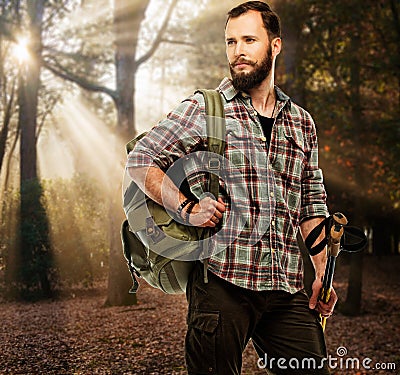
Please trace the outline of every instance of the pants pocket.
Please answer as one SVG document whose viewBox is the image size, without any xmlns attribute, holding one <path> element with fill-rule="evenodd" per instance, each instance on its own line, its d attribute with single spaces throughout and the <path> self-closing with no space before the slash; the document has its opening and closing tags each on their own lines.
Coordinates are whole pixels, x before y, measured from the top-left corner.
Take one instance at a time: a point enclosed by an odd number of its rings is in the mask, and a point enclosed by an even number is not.
<svg viewBox="0 0 400 375">
<path fill-rule="evenodd" d="M 216 374 L 216 353 L 217 329 L 220 322 L 220 316 L 219 312 L 207 312 L 189 308 L 187 320 L 188 328 L 185 341 L 185 345 L 186 351 L 185 356 L 188 373 L 203 374 Z"/>
</svg>

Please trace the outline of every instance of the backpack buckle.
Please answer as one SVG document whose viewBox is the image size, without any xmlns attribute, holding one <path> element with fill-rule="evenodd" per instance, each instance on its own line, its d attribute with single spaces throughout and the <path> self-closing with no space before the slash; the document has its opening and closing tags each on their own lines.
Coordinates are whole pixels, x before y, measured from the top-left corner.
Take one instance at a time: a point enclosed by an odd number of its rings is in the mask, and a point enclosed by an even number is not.
<svg viewBox="0 0 400 375">
<path fill-rule="evenodd" d="M 220 170 L 221 166 L 221 163 L 219 159 L 215 158 L 211 159 L 210 159 L 208 163 L 208 168 L 211 170 Z"/>
<path fill-rule="evenodd" d="M 146 217 L 146 235 L 151 238 L 154 244 L 158 243 L 159 242 L 166 237 L 166 236 L 162 230 L 156 225 L 152 217 L 148 217 L 147 219 Z"/>
</svg>

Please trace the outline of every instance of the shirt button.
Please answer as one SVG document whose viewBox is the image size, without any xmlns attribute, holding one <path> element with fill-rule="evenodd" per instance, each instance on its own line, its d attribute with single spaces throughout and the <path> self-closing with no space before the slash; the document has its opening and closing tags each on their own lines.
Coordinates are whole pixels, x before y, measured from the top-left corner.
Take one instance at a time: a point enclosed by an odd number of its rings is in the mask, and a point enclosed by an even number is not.
<svg viewBox="0 0 400 375">
<path fill-rule="evenodd" d="M 275 225 L 275 220 L 272 220 L 271 223 L 271 224 L 272 229 Z"/>
<path fill-rule="evenodd" d="M 267 138 L 266 140 L 266 137 L 261 137 L 261 140 L 262 142 L 266 142 Z"/>
<path fill-rule="evenodd" d="M 270 197 L 272 198 L 276 197 L 275 196 L 274 192 L 270 192 Z"/>
</svg>

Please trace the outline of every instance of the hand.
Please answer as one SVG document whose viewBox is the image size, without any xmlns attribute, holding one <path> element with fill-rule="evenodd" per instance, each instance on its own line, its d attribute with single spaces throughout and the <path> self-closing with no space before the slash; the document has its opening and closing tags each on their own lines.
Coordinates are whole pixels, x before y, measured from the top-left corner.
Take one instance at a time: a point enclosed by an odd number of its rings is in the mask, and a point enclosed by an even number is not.
<svg viewBox="0 0 400 375">
<path fill-rule="evenodd" d="M 215 227 L 219 222 L 222 218 L 223 214 L 225 211 L 225 204 L 221 198 L 216 201 L 209 197 L 206 197 L 194 206 L 191 214 L 189 220 L 190 224 L 197 227 Z"/>
<path fill-rule="evenodd" d="M 309 302 L 309 308 L 314 309 L 320 313 L 322 317 L 328 318 L 332 315 L 335 305 L 338 299 L 337 295 L 335 291 L 332 286 L 330 297 L 327 304 L 323 302 L 318 299 L 322 288 L 322 278 L 317 278 L 314 282 L 312 286 L 312 295 Z"/>
</svg>

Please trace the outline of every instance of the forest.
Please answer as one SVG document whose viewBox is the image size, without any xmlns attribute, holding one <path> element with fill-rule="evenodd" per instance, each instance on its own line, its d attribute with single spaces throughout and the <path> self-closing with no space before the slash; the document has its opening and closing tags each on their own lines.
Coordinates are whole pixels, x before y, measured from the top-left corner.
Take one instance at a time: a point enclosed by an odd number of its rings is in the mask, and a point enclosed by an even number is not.
<svg viewBox="0 0 400 375">
<path fill-rule="evenodd" d="M 132 283 L 122 251 L 120 229 L 124 216 L 122 208 L 122 187 L 126 159 L 125 144 L 136 135 L 151 128 L 179 103 L 199 88 L 215 88 L 229 71 L 225 53 L 224 29 L 227 11 L 241 2 L 234 0 L 0 0 L 0 316 L 5 323 L 0 332 L 4 348 L 0 358 L 0 373 L 99 373 L 168 374 L 183 371 L 184 297 L 163 295 L 142 284 L 137 296 L 127 293 Z M 358 356 L 363 353 L 360 348 L 400 367 L 399 329 L 400 203 L 400 5 L 398 0 L 270 0 L 271 6 L 281 17 L 283 50 L 277 61 L 276 84 L 296 102 L 312 114 L 318 129 L 320 166 L 323 170 L 330 212 L 344 212 L 351 224 L 364 229 L 369 245 L 360 253 L 340 255 L 335 286 L 341 293 L 336 324 L 328 322 L 350 342 Z M 160 320 L 165 310 L 172 311 L 167 324 L 180 329 L 169 338 L 156 338 L 165 366 L 160 370 L 153 342 L 145 340 L 147 329 L 131 327 L 131 336 L 123 339 L 116 334 L 123 329 L 122 323 L 108 319 L 121 316 L 125 325 L 135 324 L 129 315 Z M 101 336 L 98 354 L 76 355 L 69 364 L 67 353 L 79 351 L 71 342 L 61 343 L 61 333 L 69 330 L 68 325 L 56 324 L 58 308 L 65 319 L 70 309 L 76 314 L 72 337 Z M 79 316 L 91 313 L 98 325 L 76 331 Z M 144 353 L 148 358 L 120 365 L 123 358 Z M 37 342 L 37 348 L 28 355 L 27 339 Z M 44 341 L 49 358 L 44 362 L 39 350 Z M 354 337 L 364 334 L 372 325 L 377 329 L 358 341 Z M 99 321 L 109 314 L 105 332 Z M 352 333 L 351 319 L 358 321 L 358 328 Z M 341 341 L 332 338 L 327 340 L 336 348 Z M 119 360 L 107 356 L 120 350 Z M 138 342 L 133 332 L 141 333 L 143 342 Z M 82 327 L 89 327 L 89 320 L 83 319 Z M 382 345 L 385 332 L 391 337 Z M 52 347 L 57 347 L 57 356 L 52 355 Z M 43 342 L 39 338 L 43 325 Z"/>
</svg>

